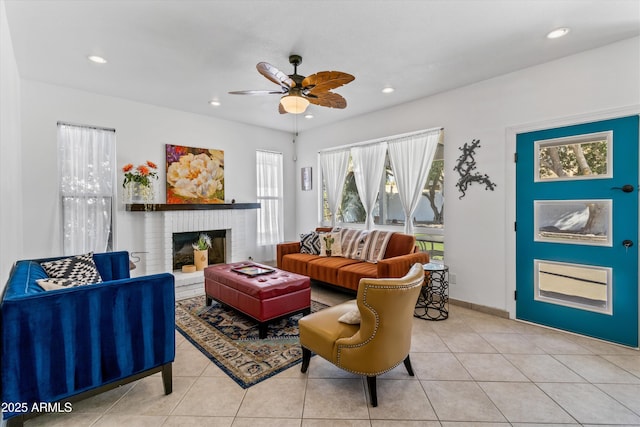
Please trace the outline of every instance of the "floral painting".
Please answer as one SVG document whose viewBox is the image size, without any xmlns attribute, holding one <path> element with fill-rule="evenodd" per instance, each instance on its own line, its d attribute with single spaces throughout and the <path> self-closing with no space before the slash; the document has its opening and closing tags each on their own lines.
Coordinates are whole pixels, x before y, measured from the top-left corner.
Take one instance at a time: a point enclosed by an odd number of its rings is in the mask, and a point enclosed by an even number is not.
<svg viewBox="0 0 640 427">
<path fill-rule="evenodd" d="M 167 176 L 166 197 L 167 204 L 201 204 L 224 203 L 224 150 L 197 148 L 166 144 L 166 151 Z"/>
</svg>

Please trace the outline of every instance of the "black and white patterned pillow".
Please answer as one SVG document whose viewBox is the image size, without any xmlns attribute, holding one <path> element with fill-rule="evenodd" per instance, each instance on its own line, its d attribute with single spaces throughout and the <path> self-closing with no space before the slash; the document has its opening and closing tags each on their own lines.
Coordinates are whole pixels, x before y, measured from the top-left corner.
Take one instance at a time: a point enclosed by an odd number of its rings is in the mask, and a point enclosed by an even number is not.
<svg viewBox="0 0 640 427">
<path fill-rule="evenodd" d="M 309 233 L 303 234 L 300 235 L 301 241 L 301 246 L 300 253 L 304 253 L 308 254 L 319 255 L 320 253 L 320 243 L 319 236 L 317 232 L 314 231 Z"/>
<path fill-rule="evenodd" d="M 87 283 L 80 281 L 72 279 L 60 278 L 48 278 L 46 279 L 40 279 L 36 280 L 37 284 L 45 290 L 54 290 L 70 288 L 72 287 L 86 285 Z"/>
<path fill-rule="evenodd" d="M 76 281 L 80 284 L 97 283 L 101 283 L 102 280 L 94 262 L 92 253 L 51 261 L 40 263 L 50 278 L 63 279 L 68 279 Z"/>
</svg>

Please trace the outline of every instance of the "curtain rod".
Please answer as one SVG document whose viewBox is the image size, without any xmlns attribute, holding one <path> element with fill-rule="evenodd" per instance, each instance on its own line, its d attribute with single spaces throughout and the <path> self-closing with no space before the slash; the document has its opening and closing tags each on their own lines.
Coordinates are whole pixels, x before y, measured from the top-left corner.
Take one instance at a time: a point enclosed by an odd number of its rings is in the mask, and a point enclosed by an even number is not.
<svg viewBox="0 0 640 427">
<path fill-rule="evenodd" d="M 444 130 L 444 127 L 436 127 L 427 129 L 394 135 L 361 142 L 351 144 L 347 144 L 336 147 L 329 148 L 317 151 L 320 153 L 343 150 L 347 148 L 357 147 L 376 144 L 384 141 L 388 141 L 392 139 L 397 139 L 405 137 L 419 135 L 419 134 L 432 132 L 437 130 L 441 131 Z"/>
<path fill-rule="evenodd" d="M 284 154 L 280 151 L 278 151 L 263 149 L 256 149 L 256 151 L 259 151 L 274 154 Z"/>
<path fill-rule="evenodd" d="M 114 128 L 110 128 L 95 126 L 89 125 L 77 124 L 66 122 L 58 121 L 57 124 L 58 126 L 61 125 L 79 127 L 108 131 L 114 132 L 115 134 L 116 130 Z"/>
</svg>

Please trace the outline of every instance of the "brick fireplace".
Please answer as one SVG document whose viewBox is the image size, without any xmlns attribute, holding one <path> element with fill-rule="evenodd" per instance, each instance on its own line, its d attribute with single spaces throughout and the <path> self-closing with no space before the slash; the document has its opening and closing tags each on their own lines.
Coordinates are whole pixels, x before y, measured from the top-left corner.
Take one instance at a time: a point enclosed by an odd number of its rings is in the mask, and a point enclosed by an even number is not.
<svg viewBox="0 0 640 427">
<path fill-rule="evenodd" d="M 172 266 L 174 271 L 180 271 L 184 265 L 190 265 L 194 264 L 194 250 L 192 246 L 193 242 L 197 241 L 200 234 L 206 234 L 211 240 L 212 245 L 208 250 L 208 261 L 209 265 L 222 263 L 226 263 L 226 230 L 201 230 L 195 231 L 172 233 Z"/>
<path fill-rule="evenodd" d="M 246 231 L 249 215 L 255 216 L 255 209 L 221 209 L 219 210 L 181 210 L 140 212 L 136 215 L 143 215 L 144 248 L 145 253 L 142 261 L 136 270 L 136 274 L 151 274 L 174 271 L 173 260 L 173 233 L 197 232 L 209 230 L 224 231 L 225 236 L 224 251 L 225 262 L 237 262 L 247 259 L 246 248 L 247 239 Z"/>
</svg>

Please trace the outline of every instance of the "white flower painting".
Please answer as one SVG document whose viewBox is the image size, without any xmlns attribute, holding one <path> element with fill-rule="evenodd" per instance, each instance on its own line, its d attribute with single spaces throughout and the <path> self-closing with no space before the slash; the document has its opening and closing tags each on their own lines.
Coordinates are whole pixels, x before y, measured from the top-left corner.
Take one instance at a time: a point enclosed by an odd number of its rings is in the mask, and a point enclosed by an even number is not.
<svg viewBox="0 0 640 427">
<path fill-rule="evenodd" d="M 197 148 L 166 144 L 167 169 L 166 173 L 167 189 L 167 204 L 197 204 L 224 203 L 224 151 L 215 149 Z"/>
</svg>

